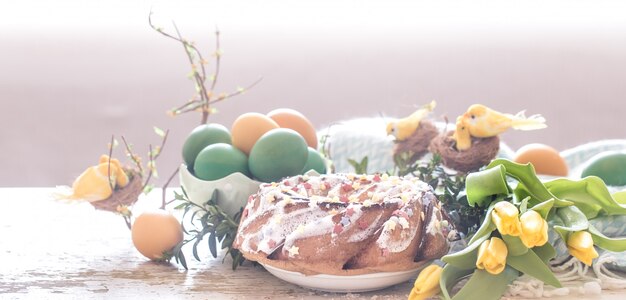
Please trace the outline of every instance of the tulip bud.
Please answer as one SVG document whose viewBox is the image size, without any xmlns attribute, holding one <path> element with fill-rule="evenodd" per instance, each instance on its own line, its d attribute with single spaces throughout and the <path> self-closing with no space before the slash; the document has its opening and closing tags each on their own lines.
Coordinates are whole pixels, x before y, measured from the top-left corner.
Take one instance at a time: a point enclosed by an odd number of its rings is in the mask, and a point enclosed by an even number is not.
<svg viewBox="0 0 626 300">
<path fill-rule="evenodd" d="M 408 300 L 419 300 L 426 299 L 435 295 L 440 292 L 440 286 L 439 281 L 441 277 L 442 272 L 442 268 L 436 264 L 432 264 L 421 271 L 418 277 L 415 282 L 413 289 L 411 291 Z"/>
<path fill-rule="evenodd" d="M 521 237 L 520 235 L 521 240 L 526 247 L 531 248 L 537 246 L 541 246 L 545 244 L 548 240 L 548 225 L 546 221 L 542 217 L 539 213 L 533 210 L 529 210 L 521 215 L 520 220 L 522 232 Z"/>
<path fill-rule="evenodd" d="M 508 254 L 508 250 L 504 241 L 496 237 L 492 237 L 491 239 L 483 242 L 479 248 L 478 253 L 476 265 L 477 269 L 484 269 L 488 272 L 492 274 L 496 275 L 502 272 L 506 265 L 506 258 Z"/>
<path fill-rule="evenodd" d="M 499 232 L 503 234 L 514 236 L 519 236 L 521 233 L 521 226 L 520 222 L 518 218 L 519 212 L 516 206 L 509 202 L 505 201 L 502 201 L 495 204 L 491 215 L 493 223 L 495 224 Z"/>
<path fill-rule="evenodd" d="M 567 246 L 570 254 L 589 266 L 591 266 L 593 259 L 598 257 L 598 253 L 595 250 L 592 237 L 590 233 L 586 231 L 580 231 L 571 233 L 567 241 Z"/>
</svg>

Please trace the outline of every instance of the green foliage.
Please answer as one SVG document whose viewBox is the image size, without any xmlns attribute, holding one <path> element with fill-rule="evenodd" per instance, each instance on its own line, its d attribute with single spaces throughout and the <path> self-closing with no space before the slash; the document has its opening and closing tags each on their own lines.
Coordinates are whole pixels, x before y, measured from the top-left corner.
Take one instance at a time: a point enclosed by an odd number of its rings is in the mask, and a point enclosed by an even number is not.
<svg viewBox="0 0 626 300">
<path fill-rule="evenodd" d="M 626 238 L 608 238 L 590 224 L 589 220 L 599 216 L 626 214 L 626 208 L 621 201 L 621 195 L 611 195 L 602 181 L 595 177 L 590 177 L 577 181 L 559 179 L 544 183 L 539 180 L 530 164 L 524 165 L 501 159 L 492 162 L 485 170 L 473 173 L 467 177 L 467 195 L 470 202 L 479 206 L 488 206 L 483 222 L 464 250 L 444 256 L 441 260 L 448 264 L 444 269 L 442 276 L 442 293 L 445 299 L 451 299 L 448 291 L 455 281 L 461 279 L 450 272 L 467 272 L 475 269 L 477 248 L 489 237 L 498 237 L 503 239 L 508 249 L 508 254 L 506 259 L 507 267 L 504 272 L 494 276 L 477 269 L 468 282 L 452 299 L 499 299 L 507 283 L 516 278 L 519 271 L 556 287 L 562 286 L 550 269 L 548 263 L 556 254 L 554 247 L 548 243 L 537 247 L 527 248 L 519 238 L 500 234 L 491 220 L 491 212 L 498 201 L 509 201 L 523 213 L 528 210 L 536 211 L 562 239 L 566 244 L 572 232 L 587 231 L 592 235 L 595 246 L 611 251 L 626 251 Z M 515 189 L 511 190 L 508 183 L 517 182 Z"/>
<path fill-rule="evenodd" d="M 355 169 L 355 173 L 358 174 L 367 174 L 368 158 L 366 155 L 360 162 L 358 162 L 352 159 L 348 159 L 349 164 Z"/>
<path fill-rule="evenodd" d="M 193 242 L 192 253 L 195 259 L 199 261 L 201 260 L 198 254 L 198 249 L 205 237 L 210 252 L 213 257 L 217 259 L 218 245 L 219 242 L 222 249 L 226 249 L 224 260 L 229 254 L 232 259 L 232 269 L 234 270 L 246 260 L 238 249 L 234 249 L 232 245 L 235 239 L 239 222 L 242 214 L 242 209 L 232 218 L 219 207 L 216 202 L 216 192 L 214 192 L 211 198 L 201 206 L 190 201 L 183 188 L 182 194 L 175 193 L 175 200 L 182 202 L 175 208 L 184 210 L 182 223 L 186 238 L 176 246 L 172 252 L 172 257 L 186 269 L 188 269 L 182 247 L 187 244 Z M 185 219 L 189 220 L 187 228 L 185 228 Z"/>
<path fill-rule="evenodd" d="M 387 174 L 392 175 L 417 177 L 422 181 L 428 183 L 433 189 L 436 195 L 442 204 L 450 219 L 454 223 L 457 230 L 465 234 L 470 234 L 476 231 L 481 221 L 481 217 L 485 213 L 485 208 L 469 206 L 465 195 L 466 175 L 461 173 L 450 173 L 444 169 L 441 158 L 438 154 L 434 154 L 430 161 L 413 161 L 408 153 L 403 153 L 394 156 L 394 169 Z M 360 162 L 349 158 L 348 161 L 353 167 L 356 173 L 362 174 L 366 172 L 368 160 L 368 157 L 364 157 Z"/>
</svg>

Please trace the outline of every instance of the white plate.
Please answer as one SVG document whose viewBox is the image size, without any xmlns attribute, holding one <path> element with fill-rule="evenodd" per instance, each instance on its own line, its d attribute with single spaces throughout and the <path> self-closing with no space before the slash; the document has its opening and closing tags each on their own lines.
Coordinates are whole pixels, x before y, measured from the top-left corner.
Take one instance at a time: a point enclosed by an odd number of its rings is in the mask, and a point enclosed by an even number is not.
<svg viewBox="0 0 626 300">
<path fill-rule="evenodd" d="M 328 292 L 340 292 L 344 293 L 351 292 L 365 292 L 383 289 L 416 278 L 421 269 L 429 264 L 425 264 L 418 269 L 396 272 L 384 272 L 360 275 L 346 276 L 320 274 L 308 276 L 298 272 L 288 271 L 267 265 L 261 264 L 273 275 L 287 282 L 298 285 L 305 288 Z"/>
</svg>

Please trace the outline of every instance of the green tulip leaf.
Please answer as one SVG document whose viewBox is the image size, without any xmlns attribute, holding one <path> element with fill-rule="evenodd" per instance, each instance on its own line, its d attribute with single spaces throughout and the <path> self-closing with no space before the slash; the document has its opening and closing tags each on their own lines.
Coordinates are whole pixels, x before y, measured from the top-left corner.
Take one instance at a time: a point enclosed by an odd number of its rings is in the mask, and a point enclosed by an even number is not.
<svg viewBox="0 0 626 300">
<path fill-rule="evenodd" d="M 520 199 L 530 196 L 532 202 L 528 203 L 538 203 L 546 201 L 550 199 L 554 199 L 556 207 L 573 205 L 569 201 L 558 199 L 560 198 L 554 196 L 544 185 L 539 179 L 536 174 L 533 165 L 529 163 L 527 164 L 520 164 L 504 159 L 496 159 L 487 166 L 488 169 L 498 166 L 503 166 L 506 170 L 506 174 L 516 179 L 519 183 L 514 192 L 516 196 Z M 517 189 L 522 189 L 518 193 Z"/>
<path fill-rule="evenodd" d="M 510 256 L 517 256 L 525 254 L 528 252 L 528 248 L 522 242 L 520 237 L 508 235 L 502 235 L 502 238 L 506 245 Z"/>
<path fill-rule="evenodd" d="M 493 199 L 493 195 L 502 195 L 500 194 L 509 195 L 510 189 L 507 184 L 505 175 L 506 169 L 502 166 L 500 166 L 469 174 L 466 178 L 466 192 L 468 204 L 473 207 L 477 205 L 481 207 L 485 207 L 489 205 Z"/>
<path fill-rule="evenodd" d="M 470 279 L 452 299 L 453 300 L 495 300 L 500 299 L 502 295 L 506 290 L 509 284 L 514 280 L 519 277 L 519 272 L 511 267 L 506 267 L 504 271 L 496 275 L 491 274 L 484 270 L 476 269 Z"/>
<path fill-rule="evenodd" d="M 482 237 L 471 243 L 464 249 L 458 252 L 453 253 L 445 256 L 441 258 L 442 261 L 450 265 L 463 269 L 473 269 L 476 267 L 476 263 L 478 254 L 478 250 L 481 244 L 491 236 L 489 235 L 483 235 Z"/>
<path fill-rule="evenodd" d="M 613 198 L 602 180 L 595 176 L 590 176 L 578 181 L 575 181 L 563 178 L 550 181 L 545 184 L 549 191 L 559 198 L 566 199 L 575 204 L 585 215 L 588 219 L 592 219 L 598 216 L 605 215 L 622 215 L 626 214 L 626 204 L 621 204 Z M 626 196 L 618 195 L 620 201 L 625 200 Z"/>
<path fill-rule="evenodd" d="M 541 258 L 543 262 L 547 264 L 550 260 L 556 257 L 556 251 L 554 247 L 548 242 L 541 246 L 538 246 L 531 248 L 533 249 L 531 250 L 535 252 L 535 254 Z"/>
<path fill-rule="evenodd" d="M 519 209 L 521 214 L 525 213 L 528 209 L 528 203 L 530 199 L 530 196 L 528 196 L 524 198 L 523 199 L 520 203 Z"/>
<path fill-rule="evenodd" d="M 588 231 L 592 236 L 594 244 L 599 247 L 606 250 L 614 252 L 621 252 L 626 251 L 626 238 L 611 238 L 607 237 L 603 234 L 596 228 L 593 225 L 589 225 Z"/>
<path fill-rule="evenodd" d="M 524 254 L 519 256 L 507 256 L 507 264 L 517 270 L 523 273 L 533 277 L 542 281 L 547 284 L 551 285 L 555 287 L 560 288 L 561 284 L 554 274 L 543 260 L 533 251 L 528 251 Z"/>
<path fill-rule="evenodd" d="M 621 204 L 626 204 L 626 190 L 618 192 L 612 194 L 613 199 L 618 203 Z"/>
<path fill-rule="evenodd" d="M 554 199 L 550 199 L 546 201 L 545 201 L 534 206 L 531 209 L 537 212 L 541 215 L 543 219 L 547 219 L 551 209 L 553 208 L 554 204 Z"/>
<path fill-rule="evenodd" d="M 556 214 L 559 216 L 563 223 L 565 228 L 569 228 L 569 231 L 580 231 L 585 230 L 589 227 L 589 223 L 585 215 L 578 207 L 574 206 L 567 207 L 563 207 L 556 210 Z"/>
<path fill-rule="evenodd" d="M 440 288 L 442 293 L 443 299 L 450 300 L 451 298 L 448 291 L 452 289 L 454 286 L 456 284 L 464 277 L 471 274 L 474 270 L 474 268 L 468 269 L 461 269 L 448 264 L 443 267 L 442 273 L 440 279 Z"/>
<path fill-rule="evenodd" d="M 489 206 L 485 213 L 483 222 L 477 231 L 471 238 L 468 244 L 472 244 L 477 240 L 484 237 L 485 236 L 490 236 L 491 234 L 496 228 L 495 224 L 492 221 L 491 215 L 494 207 L 497 202 L 498 201 L 493 201 Z"/>
<path fill-rule="evenodd" d="M 585 230 L 587 230 L 589 226 L 589 222 L 583 212 L 576 206 L 569 206 L 556 209 L 556 215 L 559 218 L 554 221 L 558 220 L 553 227 L 556 232 L 560 235 L 564 242 L 567 242 L 568 237 L 570 232 L 575 232 Z M 562 223 L 562 225 L 557 225 L 558 223 Z"/>
</svg>

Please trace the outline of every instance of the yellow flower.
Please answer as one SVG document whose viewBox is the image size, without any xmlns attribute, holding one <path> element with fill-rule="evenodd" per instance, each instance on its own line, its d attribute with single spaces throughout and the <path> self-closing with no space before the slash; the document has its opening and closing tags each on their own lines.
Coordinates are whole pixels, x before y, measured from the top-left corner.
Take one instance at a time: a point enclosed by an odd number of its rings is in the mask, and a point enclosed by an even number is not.
<svg viewBox="0 0 626 300">
<path fill-rule="evenodd" d="M 411 291 L 408 300 L 420 300 L 428 298 L 437 294 L 440 292 L 440 286 L 439 282 L 442 272 L 442 268 L 436 264 L 432 264 L 421 271 L 418 277 L 415 282 L 413 289 Z"/>
<path fill-rule="evenodd" d="M 479 248 L 476 264 L 477 269 L 484 269 L 488 272 L 492 274 L 496 275 L 502 272 L 506 265 L 506 258 L 508 254 L 508 250 L 505 244 L 501 239 L 496 237 L 492 237 L 491 239 L 483 242 Z"/>
<path fill-rule="evenodd" d="M 519 236 L 521 233 L 521 226 L 520 222 L 518 218 L 519 212 L 516 206 L 506 201 L 503 201 L 496 203 L 492 212 L 492 220 L 495 224 L 499 232 L 503 234 L 514 236 Z"/>
<path fill-rule="evenodd" d="M 522 233 L 520 237 L 522 242 L 526 247 L 531 248 L 537 246 L 541 246 L 545 244 L 548 240 L 548 225 L 546 221 L 542 217 L 539 213 L 533 210 L 529 210 L 522 214 L 520 218 Z"/>
<path fill-rule="evenodd" d="M 590 233 L 586 231 L 580 231 L 571 233 L 567 241 L 567 246 L 570 254 L 589 266 L 592 264 L 592 260 L 598 257 L 598 253 L 595 250 L 592 237 Z"/>
</svg>

